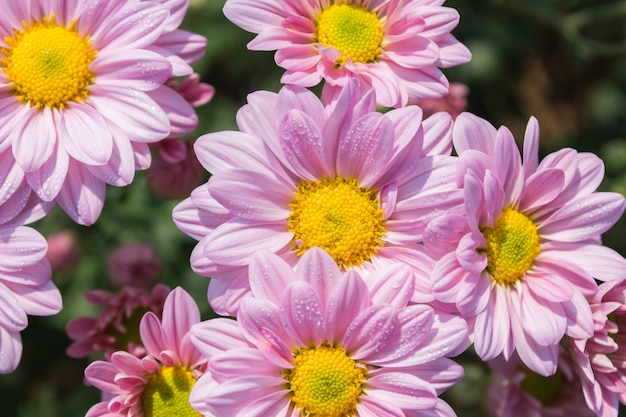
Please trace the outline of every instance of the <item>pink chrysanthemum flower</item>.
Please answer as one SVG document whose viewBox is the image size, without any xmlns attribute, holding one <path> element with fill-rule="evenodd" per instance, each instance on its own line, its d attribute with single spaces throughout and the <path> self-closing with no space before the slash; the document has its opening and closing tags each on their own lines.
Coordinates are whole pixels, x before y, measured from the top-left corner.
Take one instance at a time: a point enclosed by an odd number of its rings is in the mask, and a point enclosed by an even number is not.
<svg viewBox="0 0 626 417">
<path fill-rule="evenodd" d="M 391 265 L 373 272 L 367 285 L 356 271 L 349 271 L 344 277 L 333 259 L 323 250 L 315 248 L 306 253 L 295 272 L 277 255 L 262 251 L 253 257 L 250 268 L 250 283 L 254 296 L 243 299 L 236 321 L 222 318 L 206 321 L 192 327 L 191 340 L 208 359 L 207 371 L 193 388 L 190 398 L 193 407 L 207 417 L 271 416 L 278 417 L 323 416 L 327 417 L 362 416 L 455 416 L 454 412 L 438 395 L 462 377 L 463 369 L 445 356 L 465 349 L 466 323 L 453 315 L 438 315 L 427 305 L 407 305 L 414 273 L 405 265 Z"/>
<path fill-rule="evenodd" d="M 47 243 L 44 237 L 30 227 L 22 226 L 23 222 L 34 221 L 42 216 L 44 212 L 38 213 L 35 205 L 29 205 L 30 209 L 10 222 L 0 225 L 0 373 L 5 374 L 14 371 L 18 365 L 21 357 L 22 347 L 20 332 L 28 326 L 27 315 L 46 316 L 58 313 L 62 307 L 61 294 L 51 280 L 51 267 L 46 257 Z"/>
<path fill-rule="evenodd" d="M 371 270 L 404 256 L 425 259 L 418 242 L 427 223 L 442 210 L 461 208 L 462 194 L 454 182 L 455 157 L 431 154 L 451 150 L 450 117 L 435 118 L 425 141 L 419 107 L 411 106 L 382 114 L 375 111 L 375 99 L 371 90 L 364 96 L 359 95 L 355 83 L 350 83 L 335 104 L 325 109 L 317 97 L 301 86 L 285 86 L 279 93 L 255 92 L 248 97 L 248 104 L 239 111 L 237 119 L 241 132 L 220 132 L 204 135 L 196 141 L 195 149 L 200 162 L 212 175 L 207 184 L 201 186 L 174 209 L 173 218 L 179 229 L 200 241 L 191 256 L 191 265 L 198 274 L 211 277 L 209 300 L 219 314 L 235 314 L 239 299 L 248 292 L 247 266 L 253 253 L 260 249 L 266 249 L 279 254 L 292 264 L 311 247 L 318 246 L 330 253 L 341 268 Z"/>
<path fill-rule="evenodd" d="M 597 293 L 589 298 L 594 321 L 594 336 L 588 339 L 569 339 L 569 345 L 570 351 L 579 371 L 583 392 L 588 406 L 600 417 L 618 417 L 619 403 L 626 404 L 626 335 L 624 331 L 626 327 L 626 283 L 614 281 L 602 283 L 599 287 Z"/>
<path fill-rule="evenodd" d="M 591 417 L 596 416 L 586 405 L 583 397 L 579 394 L 580 385 L 572 365 L 566 354 L 560 354 L 559 359 L 558 370 L 556 374 L 546 377 L 536 374 L 524 366 L 515 354 L 507 363 L 501 357 L 488 362 L 493 371 L 488 384 L 487 395 L 487 404 L 490 414 L 494 417 Z"/>
<path fill-rule="evenodd" d="M 280 81 L 286 84 L 294 84 L 310 87 L 325 79 L 325 94 L 336 95 L 336 91 L 346 85 L 348 79 L 358 79 L 363 90 L 375 88 L 379 105 L 391 107 L 403 107 L 410 98 L 438 98 L 448 93 L 448 81 L 439 69 L 464 64 L 471 59 L 470 51 L 450 33 L 460 20 L 456 9 L 441 6 L 442 0 L 344 0 L 340 1 L 322 0 L 295 1 L 291 0 L 228 0 L 223 8 L 225 16 L 245 30 L 259 35 L 247 45 L 252 50 L 277 50 L 275 58 L 277 64 L 287 70 Z"/>
<path fill-rule="evenodd" d="M 94 0 L 25 0 L 4 2 L 0 19 L 0 151 L 4 151 L 3 170 L 20 169 L 31 187 L 41 199 L 58 203 L 75 222 L 92 225 L 101 212 L 106 184 L 121 186 L 131 183 L 136 169 L 145 169 L 151 164 L 148 144 L 172 135 L 182 136 L 195 129 L 197 118 L 192 107 L 174 90 L 163 84 L 172 77 L 192 74 L 190 63 L 202 56 L 206 42 L 204 38 L 177 29 L 187 7 L 187 0 L 162 1 Z"/>
<path fill-rule="evenodd" d="M 93 304 L 102 306 L 98 317 L 79 317 L 71 321 L 66 328 L 67 334 L 74 342 L 65 350 L 68 356 L 76 358 L 84 357 L 96 352 L 104 352 L 104 357 L 108 359 L 113 352 L 120 350 L 129 352 L 139 357 L 145 355 L 146 351 L 139 335 L 139 323 L 144 314 L 148 312 L 161 316 L 165 300 L 171 289 L 163 284 L 158 284 L 149 292 L 139 288 L 126 287 L 115 293 L 99 289 L 89 291 L 86 295 L 87 300 Z"/>
<path fill-rule="evenodd" d="M 524 141 L 523 162 L 511 132 L 505 126 L 497 130 L 487 122 L 466 112 L 457 118 L 453 131 L 453 143 L 459 154 L 458 183 L 464 187 L 466 216 L 444 215 L 430 224 L 425 234 L 425 245 L 432 253 L 441 258 L 433 270 L 431 291 L 439 301 L 455 304 L 462 315 L 471 319 L 471 330 L 476 351 L 484 361 L 503 353 L 506 359 L 516 350 L 523 362 L 532 370 L 542 375 L 550 375 L 556 371 L 559 343 L 565 334 L 578 338 L 589 338 L 593 331 L 592 313 L 584 296 L 595 292 L 597 285 L 594 279 L 607 280 L 621 280 L 626 262 L 618 253 L 600 244 L 600 235 L 611 227 L 620 217 L 626 204 L 623 196 L 616 193 L 595 192 L 603 177 L 603 164 L 595 155 L 564 149 L 549 155 L 539 164 L 538 159 L 538 122 L 533 118 L 529 121 Z"/>
<path fill-rule="evenodd" d="M 148 354 L 141 359 L 124 351 L 119 351 L 112 354 L 109 361 L 96 361 L 90 364 L 85 371 L 86 381 L 102 391 L 102 402 L 95 405 L 87 412 L 86 417 L 147 417 L 170 416 L 201 417 L 189 404 L 189 393 L 206 367 L 206 361 L 190 340 L 190 327 L 200 321 L 200 313 L 194 300 L 180 287 L 173 290 L 167 297 L 161 321 L 154 313 L 149 312 L 142 318 L 140 328 L 141 340 Z"/>
</svg>

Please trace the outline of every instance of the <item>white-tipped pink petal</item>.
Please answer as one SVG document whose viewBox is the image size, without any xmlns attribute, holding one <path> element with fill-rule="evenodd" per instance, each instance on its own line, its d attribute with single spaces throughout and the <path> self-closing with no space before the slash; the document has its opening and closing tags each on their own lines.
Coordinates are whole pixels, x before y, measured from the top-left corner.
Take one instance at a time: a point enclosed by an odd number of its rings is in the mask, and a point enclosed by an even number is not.
<svg viewBox="0 0 626 417">
<path fill-rule="evenodd" d="M 30 107 L 25 114 L 18 116 L 22 118 L 22 123 L 15 127 L 10 134 L 8 139 L 13 145 L 13 154 L 16 161 L 25 172 L 33 172 L 40 168 L 52 155 L 58 136 L 53 117 L 53 113 L 48 107 L 44 107 L 42 111 L 35 107 Z"/>
</svg>

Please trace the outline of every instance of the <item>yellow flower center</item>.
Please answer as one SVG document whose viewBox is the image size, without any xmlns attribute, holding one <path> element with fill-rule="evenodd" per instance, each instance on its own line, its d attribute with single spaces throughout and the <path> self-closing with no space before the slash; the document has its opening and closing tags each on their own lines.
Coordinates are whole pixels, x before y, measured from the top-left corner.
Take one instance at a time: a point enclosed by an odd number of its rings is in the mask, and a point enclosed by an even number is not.
<svg viewBox="0 0 626 417">
<path fill-rule="evenodd" d="M 141 396 L 141 401 L 144 414 L 144 417 L 201 417 L 202 415 L 193 409 L 189 403 L 189 395 L 196 381 L 190 369 L 181 366 L 169 367 L 163 366 L 160 373 L 154 373 L 150 375 L 147 383 Z"/>
<path fill-rule="evenodd" d="M 294 194 L 295 198 L 290 205 L 292 212 L 288 219 L 288 228 L 294 235 L 294 240 L 300 256 L 310 248 L 316 246 L 321 247 L 333 257 L 339 266 L 345 268 L 359 265 L 370 260 L 379 247 L 383 247 L 382 236 L 386 231 L 376 192 L 360 187 L 357 180 L 336 177 L 332 179 L 325 178 L 321 181 L 304 181 L 299 184 Z"/>
<path fill-rule="evenodd" d="M 485 251 L 488 261 L 486 270 L 495 282 L 501 285 L 510 285 L 520 280 L 531 267 L 540 250 L 540 240 L 536 226 L 531 219 L 513 208 L 509 207 L 504 209 L 492 228 L 484 228 L 482 231 L 486 241 L 486 247 Z"/>
<path fill-rule="evenodd" d="M 366 379 L 367 370 L 356 362 L 347 356 L 342 346 L 333 347 L 326 343 L 318 347 L 297 349 L 294 353 L 295 365 L 293 369 L 287 369 L 282 372 L 288 382 L 288 386 L 292 396 L 292 400 L 296 407 L 303 409 L 302 416 L 319 417 L 334 417 L 355 416 L 357 400 L 363 393 L 362 385 Z"/>
<path fill-rule="evenodd" d="M 364 7 L 350 4 L 334 4 L 322 11 L 316 23 L 317 35 L 317 41 L 322 45 L 335 48 L 342 54 L 336 65 L 345 64 L 348 57 L 352 62 L 369 63 L 376 62 L 381 52 L 381 45 L 383 37 L 382 25 L 377 15 Z"/>
<path fill-rule="evenodd" d="M 96 51 L 91 48 L 89 37 L 81 37 L 76 31 L 74 22 L 68 27 L 59 26 L 55 21 L 54 14 L 50 17 L 24 26 L 24 30 L 14 30 L 13 37 L 5 37 L 4 41 L 9 46 L 0 48 L 0 68 L 12 83 L 12 94 L 22 101 L 36 107 L 63 108 L 69 102 L 83 102 L 88 95 L 87 87 L 93 83 L 95 76 L 89 69 L 90 63 L 95 59 Z"/>
</svg>

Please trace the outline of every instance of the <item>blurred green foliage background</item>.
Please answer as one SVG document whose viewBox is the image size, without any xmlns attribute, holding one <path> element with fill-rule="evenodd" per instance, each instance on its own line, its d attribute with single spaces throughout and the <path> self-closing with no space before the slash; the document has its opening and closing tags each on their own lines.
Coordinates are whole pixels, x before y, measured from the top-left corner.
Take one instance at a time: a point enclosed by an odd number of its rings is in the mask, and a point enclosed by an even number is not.
<svg viewBox="0 0 626 417">
<path fill-rule="evenodd" d="M 470 89 L 468 110 L 492 122 L 496 126 L 507 125 L 521 141 L 527 120 L 532 114 L 538 118 L 541 128 L 541 153 L 547 153 L 566 146 L 597 153 L 605 162 L 607 177 L 601 188 L 626 194 L 626 1 L 575 0 L 448 0 L 445 5 L 458 9 L 462 19 L 454 33 L 473 53 L 473 60 L 465 66 L 444 70 L 450 80 L 465 83 Z M 83 385 L 83 371 L 90 360 L 76 360 L 64 356 L 69 342 L 63 327 L 72 319 L 82 315 L 96 315 L 96 309 L 84 300 L 85 291 L 94 288 L 113 289 L 106 277 L 106 261 L 109 254 L 122 243 L 149 242 L 161 256 L 163 263 L 162 281 L 172 287 L 181 285 L 197 300 L 205 319 L 213 316 L 206 302 L 207 279 L 194 275 L 189 266 L 189 256 L 195 242 L 177 229 L 171 219 L 171 210 L 178 201 L 164 201 L 156 197 L 147 186 L 144 173 L 138 172 L 134 184 L 124 188 L 109 188 L 103 214 L 95 225 L 89 228 L 75 225 L 62 211 L 56 210 L 34 225 L 45 236 L 60 230 L 71 230 L 80 242 L 81 262 L 70 272 L 55 273 L 53 279 L 63 294 L 64 310 L 55 317 L 30 317 L 29 327 L 23 332 L 24 351 L 21 366 L 11 375 L 0 375 L 0 415 L 4 417 L 66 417 L 83 416 L 89 407 L 99 400 L 97 390 Z M 226 20 L 221 11 L 224 0 L 192 0 L 184 28 L 207 36 L 209 44 L 205 58 L 195 66 L 205 81 L 217 87 L 214 100 L 198 109 L 200 123 L 194 137 L 207 132 L 236 129 L 235 114 L 250 92 L 261 89 L 279 91 L 281 70 L 273 62 L 273 52 L 254 52 L 246 50 L 246 43 L 254 37 Z M 486 369 L 469 355 L 459 358 L 466 366 L 466 379 L 446 394 L 460 417 L 483 416 L 483 388 L 487 379 Z M 622 220 L 604 236 L 606 244 L 626 255 L 626 220 Z"/>
</svg>

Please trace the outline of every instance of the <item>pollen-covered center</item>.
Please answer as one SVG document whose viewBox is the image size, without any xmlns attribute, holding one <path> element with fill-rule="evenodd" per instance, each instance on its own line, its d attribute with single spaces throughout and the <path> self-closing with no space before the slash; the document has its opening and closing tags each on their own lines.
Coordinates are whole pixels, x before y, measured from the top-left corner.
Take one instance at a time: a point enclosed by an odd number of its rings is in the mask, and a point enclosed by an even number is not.
<svg viewBox="0 0 626 417">
<path fill-rule="evenodd" d="M 355 416 L 358 398 L 363 394 L 363 384 L 366 379 L 367 370 L 357 362 L 347 356 L 342 346 L 333 347 L 326 343 L 320 346 L 311 348 L 301 348 L 294 351 L 294 357 L 295 365 L 293 369 L 285 369 L 282 374 L 288 383 L 288 388 L 291 392 L 291 399 L 297 408 L 303 410 L 302 415 L 314 417 L 334 417 Z"/>
<path fill-rule="evenodd" d="M 160 372 L 151 374 L 141 396 L 141 401 L 144 414 L 144 417 L 201 417 L 202 415 L 193 409 L 189 403 L 189 395 L 196 381 L 191 370 L 186 367 L 181 366 L 167 367 L 163 366 Z"/>
<path fill-rule="evenodd" d="M 346 268 L 359 265 L 370 260 L 379 248 L 383 246 L 382 237 L 386 230 L 376 191 L 361 188 L 356 179 L 346 179 L 339 176 L 332 179 L 326 178 L 320 181 L 304 181 L 299 184 L 294 194 L 294 199 L 290 205 L 292 210 L 288 220 L 288 230 L 294 233 L 294 240 L 299 256 L 314 246 L 322 248 L 332 256 L 340 267 Z"/>
<path fill-rule="evenodd" d="M 504 209 L 492 228 L 484 228 L 482 231 L 486 241 L 485 251 L 488 261 L 486 270 L 498 284 L 513 284 L 522 278 L 531 267 L 540 250 L 540 240 L 536 226 L 531 219 L 513 208 L 509 207 Z"/>
<path fill-rule="evenodd" d="M 334 4 L 321 12 L 316 23 L 317 35 L 317 41 L 322 45 L 335 48 L 342 54 L 336 64 L 345 64 L 348 58 L 353 62 L 368 63 L 376 62 L 381 52 L 381 45 L 383 37 L 382 25 L 377 15 L 364 7 L 350 4 Z"/>
<path fill-rule="evenodd" d="M 89 37 L 81 37 L 76 31 L 74 21 L 69 27 L 59 26 L 53 16 L 24 26 L 24 30 L 14 30 L 13 37 L 5 37 L 4 42 L 9 46 L 0 48 L 0 68 L 6 75 L 12 84 L 11 91 L 21 101 L 37 107 L 62 108 L 69 102 L 83 102 L 88 95 L 87 87 L 93 83 L 94 75 L 89 69 L 90 63 L 94 60 L 96 51 L 92 49 Z"/>
</svg>

